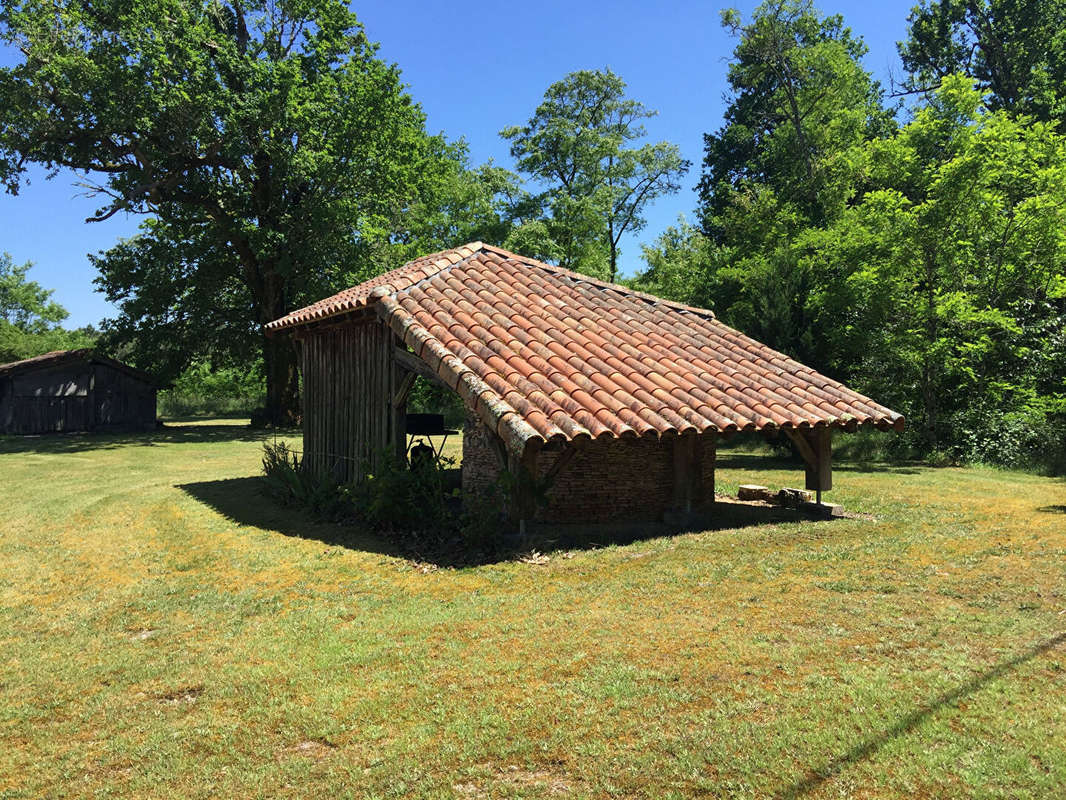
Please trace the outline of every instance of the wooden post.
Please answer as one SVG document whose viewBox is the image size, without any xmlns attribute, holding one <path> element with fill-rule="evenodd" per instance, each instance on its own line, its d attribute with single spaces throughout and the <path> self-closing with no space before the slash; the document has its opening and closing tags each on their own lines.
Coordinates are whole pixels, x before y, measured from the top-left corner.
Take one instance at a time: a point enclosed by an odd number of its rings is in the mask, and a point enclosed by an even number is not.
<svg viewBox="0 0 1066 800">
<path fill-rule="evenodd" d="M 716 480 L 717 434 L 711 433 L 702 437 L 702 445 L 700 453 L 700 464 L 702 500 L 714 503 L 716 499 Z M 710 481 L 706 479 L 709 470 Z M 706 496 L 709 491 L 709 498 Z"/>
<path fill-rule="evenodd" d="M 397 460 L 401 465 L 406 464 L 406 446 L 407 442 L 406 429 L 406 415 L 407 400 L 416 378 L 417 374 L 396 363 L 395 373 L 397 377 L 398 386 L 392 399 L 393 419 L 393 447 L 395 448 Z"/>
<path fill-rule="evenodd" d="M 518 523 L 521 535 L 526 534 L 526 523 L 533 520 L 536 508 L 535 483 L 537 479 L 538 449 L 528 445 L 521 456 L 510 454 L 509 461 L 509 468 L 514 479 L 514 486 L 511 502 L 511 518 Z"/>
<path fill-rule="evenodd" d="M 831 452 L 832 432 L 830 428 L 824 426 L 803 432 L 790 429 L 782 429 L 795 445 L 806 463 L 806 478 L 805 489 L 817 491 L 817 502 L 821 503 L 821 492 L 830 490 L 832 486 L 832 465 Z"/>
<path fill-rule="evenodd" d="M 673 505 L 676 510 L 685 514 L 690 513 L 697 498 L 698 492 L 697 482 L 700 478 L 699 463 L 696 438 L 694 434 L 677 436 L 673 443 Z"/>
<path fill-rule="evenodd" d="M 553 483 L 561 472 L 570 462 L 576 455 L 578 450 L 581 445 L 575 441 L 571 441 L 566 443 L 544 475 L 544 480 L 549 486 Z"/>
</svg>

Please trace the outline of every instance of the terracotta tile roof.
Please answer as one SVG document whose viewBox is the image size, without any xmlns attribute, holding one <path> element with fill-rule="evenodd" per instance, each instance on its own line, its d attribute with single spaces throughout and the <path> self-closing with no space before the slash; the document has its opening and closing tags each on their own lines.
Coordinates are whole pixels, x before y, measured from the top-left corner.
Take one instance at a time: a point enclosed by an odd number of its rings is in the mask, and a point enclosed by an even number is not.
<svg viewBox="0 0 1066 800">
<path fill-rule="evenodd" d="M 865 424 L 902 429 L 903 416 L 720 323 L 711 312 L 656 298 L 476 242 L 457 249 L 425 257 L 268 324 L 268 331 L 299 326 L 372 306 L 393 331 L 515 449 L 539 441 L 638 436 L 679 433 Z"/>
</svg>

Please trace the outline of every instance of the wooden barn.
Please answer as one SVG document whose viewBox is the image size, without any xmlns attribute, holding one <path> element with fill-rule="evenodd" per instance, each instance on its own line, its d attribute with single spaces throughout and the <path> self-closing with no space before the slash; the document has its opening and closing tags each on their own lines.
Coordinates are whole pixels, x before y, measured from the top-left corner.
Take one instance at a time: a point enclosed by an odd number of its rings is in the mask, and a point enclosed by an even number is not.
<svg viewBox="0 0 1066 800">
<path fill-rule="evenodd" d="M 464 488 L 475 491 L 493 482 L 504 468 L 519 478 L 510 509 L 517 519 L 588 521 L 659 516 L 668 511 L 686 511 L 714 499 L 714 454 L 719 440 L 740 430 L 787 434 L 807 461 L 807 488 L 831 489 L 831 435 L 863 425 L 901 429 L 902 416 L 720 323 L 711 312 L 654 297 L 476 242 L 453 250 L 427 256 L 267 324 L 268 335 L 294 334 L 302 349 L 305 465 L 315 472 L 355 478 L 362 464 L 405 449 L 405 399 L 417 374 L 444 384 L 463 398 L 468 416 L 463 439 L 462 476 Z M 534 503 L 532 475 L 548 486 L 547 503 Z"/>
<path fill-rule="evenodd" d="M 53 352 L 16 362 L 0 365 L 0 434 L 36 434 L 50 432 L 141 430 L 154 428 L 156 424 L 156 385 L 148 375 L 127 365 L 95 353 L 90 349 Z"/>
</svg>

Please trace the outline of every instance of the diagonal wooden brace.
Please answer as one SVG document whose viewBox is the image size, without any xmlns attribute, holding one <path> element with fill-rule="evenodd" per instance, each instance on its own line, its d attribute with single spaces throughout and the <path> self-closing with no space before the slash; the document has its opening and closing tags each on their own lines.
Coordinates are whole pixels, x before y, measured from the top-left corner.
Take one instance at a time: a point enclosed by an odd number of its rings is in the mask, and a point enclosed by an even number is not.
<svg viewBox="0 0 1066 800">
<path fill-rule="evenodd" d="M 806 463 L 806 489 L 820 492 L 830 490 L 832 486 L 832 467 L 831 452 L 832 430 L 827 427 L 818 427 L 810 430 L 802 431 L 789 428 L 782 429 L 794 444 Z"/>
</svg>

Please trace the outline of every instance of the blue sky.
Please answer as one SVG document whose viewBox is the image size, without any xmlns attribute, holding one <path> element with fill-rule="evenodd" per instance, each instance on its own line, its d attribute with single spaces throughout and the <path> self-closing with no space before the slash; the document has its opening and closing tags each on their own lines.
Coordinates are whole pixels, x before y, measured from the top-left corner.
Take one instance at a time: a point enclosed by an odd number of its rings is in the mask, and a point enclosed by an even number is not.
<svg viewBox="0 0 1066 800">
<path fill-rule="evenodd" d="M 379 0 L 354 5 L 371 39 L 380 43 L 380 57 L 399 65 L 410 91 L 426 112 L 430 131 L 468 140 L 474 164 L 493 158 L 499 165 L 512 166 L 508 149 L 497 133 L 505 126 L 525 122 L 539 102 L 547 86 L 573 70 L 609 67 L 627 81 L 630 95 L 661 113 L 646 124 L 651 139 L 675 141 L 693 165 L 680 193 L 660 200 L 648 211 L 648 225 L 640 234 L 623 239 L 621 269 L 627 276 L 641 267 L 639 243 L 651 241 L 682 212 L 691 217 L 702 154 L 702 133 L 719 128 L 724 108 L 725 76 L 733 42 L 719 25 L 719 9 L 735 5 L 747 15 L 757 3 L 550 1 L 533 4 L 494 2 L 443 3 Z M 94 289 L 88 256 L 135 232 L 139 217 L 117 216 L 103 223 L 83 223 L 98 203 L 80 195 L 75 174 L 65 173 L 48 182 L 39 170 L 16 198 L 0 193 L 0 251 L 9 251 L 17 262 L 34 261 L 30 277 L 55 291 L 55 298 L 71 312 L 68 325 L 94 324 L 115 312 Z M 883 84 L 901 71 L 894 43 L 906 36 L 906 17 L 915 0 L 876 2 L 826 2 L 818 4 L 823 13 L 839 13 L 869 47 L 866 65 Z M 15 54 L 0 49 L 0 65 L 11 65 Z"/>
</svg>

